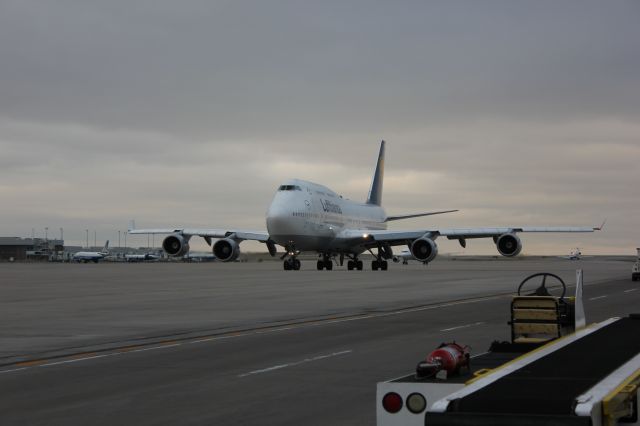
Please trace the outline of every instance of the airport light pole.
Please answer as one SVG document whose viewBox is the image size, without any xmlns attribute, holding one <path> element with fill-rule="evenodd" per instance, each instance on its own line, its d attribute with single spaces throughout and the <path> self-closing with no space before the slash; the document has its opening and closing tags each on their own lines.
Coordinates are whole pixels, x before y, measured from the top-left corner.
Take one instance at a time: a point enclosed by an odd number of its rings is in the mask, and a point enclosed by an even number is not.
<svg viewBox="0 0 640 426">
<path fill-rule="evenodd" d="M 126 237 L 127 239 L 127 234 L 125 231 L 124 236 L 124 238 L 125 252 L 127 247 L 127 242 Z"/>
<path fill-rule="evenodd" d="M 45 227 L 45 241 L 48 241 L 48 227 Z"/>
<path fill-rule="evenodd" d="M 96 241 L 97 239 L 96 230 L 94 230 L 94 247 L 98 246 L 97 245 L 97 241 Z"/>
<path fill-rule="evenodd" d="M 85 232 L 86 230 L 86 246 L 88 249 L 89 245 L 89 236 L 88 231 L 90 230 L 86 229 Z"/>
<path fill-rule="evenodd" d="M 120 242 L 121 242 L 120 238 L 121 234 L 121 232 L 122 231 L 118 230 L 118 245 L 119 249 L 121 246 Z"/>
</svg>

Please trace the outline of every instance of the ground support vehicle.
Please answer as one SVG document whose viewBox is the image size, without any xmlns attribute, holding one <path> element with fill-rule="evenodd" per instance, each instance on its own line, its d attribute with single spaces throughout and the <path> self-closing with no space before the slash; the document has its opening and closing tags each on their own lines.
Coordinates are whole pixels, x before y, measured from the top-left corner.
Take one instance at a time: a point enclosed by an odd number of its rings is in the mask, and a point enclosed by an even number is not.
<svg viewBox="0 0 640 426">
<path fill-rule="evenodd" d="M 623 318 L 613 318 L 586 327 L 582 302 L 582 276 L 579 270 L 575 298 L 556 297 L 549 295 L 544 284 L 532 294 L 514 296 L 511 305 L 512 340 L 508 342 L 494 342 L 486 353 L 470 357 L 468 367 L 456 374 L 448 375 L 441 370 L 428 377 L 419 379 L 415 373 L 394 380 L 377 383 L 377 425 L 384 425 L 573 425 L 640 425 L 638 418 L 638 388 L 640 381 L 640 314 L 633 314 Z"/>
</svg>

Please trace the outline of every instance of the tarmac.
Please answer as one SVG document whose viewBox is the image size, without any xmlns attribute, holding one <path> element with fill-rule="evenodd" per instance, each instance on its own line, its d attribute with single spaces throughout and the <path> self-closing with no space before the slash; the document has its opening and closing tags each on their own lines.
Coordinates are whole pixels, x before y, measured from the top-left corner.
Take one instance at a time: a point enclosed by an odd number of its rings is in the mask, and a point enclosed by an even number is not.
<svg viewBox="0 0 640 426">
<path fill-rule="evenodd" d="M 391 264 L 389 271 L 348 271 L 344 268 L 316 272 L 313 262 L 304 262 L 302 271 L 283 271 L 280 262 L 183 264 L 177 263 L 117 264 L 0 264 L 0 395 L 0 413 L 5 424 L 375 424 L 375 383 L 411 372 L 418 360 L 443 341 L 456 339 L 472 346 L 477 353 L 485 350 L 493 339 L 508 340 L 509 298 L 523 278 L 536 272 L 552 272 L 565 279 L 571 293 L 578 267 L 584 270 L 586 311 L 589 322 L 639 311 L 640 289 L 630 278 L 631 262 L 596 257 L 580 261 L 546 258 L 437 260 L 428 266 Z"/>
</svg>

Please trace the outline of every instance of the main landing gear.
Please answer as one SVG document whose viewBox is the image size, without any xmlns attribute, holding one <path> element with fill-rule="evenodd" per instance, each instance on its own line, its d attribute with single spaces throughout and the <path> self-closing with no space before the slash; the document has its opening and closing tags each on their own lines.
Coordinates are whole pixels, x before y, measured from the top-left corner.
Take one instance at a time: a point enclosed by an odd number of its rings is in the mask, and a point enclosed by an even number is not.
<svg viewBox="0 0 640 426">
<path fill-rule="evenodd" d="M 317 263 L 317 270 L 321 270 L 325 269 L 328 270 L 332 270 L 333 268 L 333 263 L 330 256 L 325 254 L 324 253 L 322 260 L 318 260 Z"/>
<path fill-rule="evenodd" d="M 374 271 L 379 269 L 383 271 L 386 271 L 388 268 L 388 263 L 386 260 L 378 259 L 373 261 L 372 262 L 372 270 L 374 270 Z"/>
<path fill-rule="evenodd" d="M 359 261 L 357 258 L 354 260 L 349 260 L 347 263 L 347 269 L 350 270 L 355 270 L 353 269 L 359 270 L 363 270 L 363 263 L 360 259 Z"/>
<path fill-rule="evenodd" d="M 386 259 L 392 258 L 391 248 L 387 246 L 380 245 L 378 248 L 378 252 L 376 258 L 372 263 L 372 270 L 377 271 L 375 270 L 380 270 L 384 271 L 388 270 L 388 263 Z M 370 249 L 369 251 L 373 256 L 373 253 Z"/>
</svg>

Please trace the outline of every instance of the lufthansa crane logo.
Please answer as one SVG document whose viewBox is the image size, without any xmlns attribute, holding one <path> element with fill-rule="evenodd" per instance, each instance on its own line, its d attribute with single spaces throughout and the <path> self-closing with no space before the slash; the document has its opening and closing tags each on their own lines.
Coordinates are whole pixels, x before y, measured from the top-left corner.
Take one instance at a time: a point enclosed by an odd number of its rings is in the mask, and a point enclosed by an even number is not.
<svg viewBox="0 0 640 426">
<path fill-rule="evenodd" d="M 320 199 L 324 211 L 326 212 L 339 214 L 343 214 L 343 213 L 339 205 L 332 202 L 328 200 L 324 200 Z"/>
</svg>

